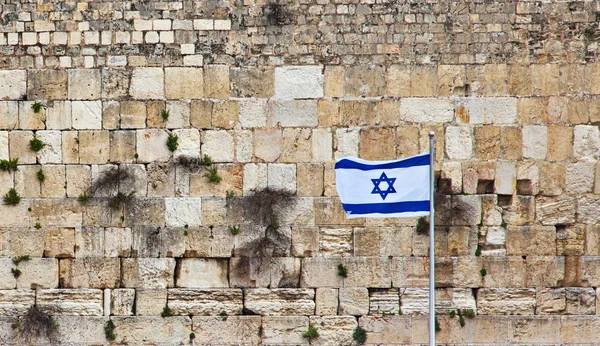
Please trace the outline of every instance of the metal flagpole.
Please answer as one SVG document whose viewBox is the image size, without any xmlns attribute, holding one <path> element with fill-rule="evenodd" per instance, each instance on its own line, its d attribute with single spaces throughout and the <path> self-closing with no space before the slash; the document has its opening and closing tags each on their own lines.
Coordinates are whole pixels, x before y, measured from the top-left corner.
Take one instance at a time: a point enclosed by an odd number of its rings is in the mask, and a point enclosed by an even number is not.
<svg viewBox="0 0 600 346">
<path fill-rule="evenodd" d="M 435 148 L 434 146 L 435 142 L 434 138 L 435 134 L 432 130 L 429 133 L 430 157 L 430 170 L 429 174 L 430 182 L 430 218 L 429 222 L 430 226 L 430 235 L 429 254 L 430 264 L 429 287 L 429 346 L 435 346 L 435 272 L 434 229 L 434 164 Z"/>
</svg>

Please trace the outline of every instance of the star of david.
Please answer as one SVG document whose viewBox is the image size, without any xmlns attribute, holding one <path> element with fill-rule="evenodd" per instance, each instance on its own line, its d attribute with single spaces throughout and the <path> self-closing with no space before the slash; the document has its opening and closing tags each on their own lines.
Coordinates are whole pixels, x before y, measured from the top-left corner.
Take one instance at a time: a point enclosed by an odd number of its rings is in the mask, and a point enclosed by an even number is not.
<svg viewBox="0 0 600 346">
<path fill-rule="evenodd" d="M 395 184 L 396 178 L 388 178 L 385 173 L 384 171 L 378 179 L 371 179 L 374 185 L 374 187 L 371 193 L 372 194 L 379 194 L 384 201 L 389 193 L 396 193 L 396 191 L 393 186 L 394 182 Z M 381 182 L 385 182 L 389 185 L 388 186 L 386 190 L 382 190 L 380 186 Z"/>
</svg>

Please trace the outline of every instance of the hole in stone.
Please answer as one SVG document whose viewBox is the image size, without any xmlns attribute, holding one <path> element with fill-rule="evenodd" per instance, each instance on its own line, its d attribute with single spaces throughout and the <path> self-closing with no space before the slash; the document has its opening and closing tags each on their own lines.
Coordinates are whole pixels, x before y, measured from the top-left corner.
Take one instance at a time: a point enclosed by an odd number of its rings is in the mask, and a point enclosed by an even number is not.
<svg viewBox="0 0 600 346">
<path fill-rule="evenodd" d="M 477 185 L 477 194 L 493 194 L 494 192 L 494 180 L 487 180 L 479 179 Z"/>
<path fill-rule="evenodd" d="M 507 207 L 511 205 L 512 205 L 512 195 L 498 195 L 498 205 L 502 207 Z"/>
<path fill-rule="evenodd" d="M 533 185 L 531 180 L 529 179 L 521 179 L 517 180 L 517 194 L 520 195 L 533 195 Z"/>
<path fill-rule="evenodd" d="M 557 232 L 564 231 L 566 230 L 567 226 L 568 225 L 562 224 L 557 224 L 556 223 L 555 228 Z"/>
</svg>

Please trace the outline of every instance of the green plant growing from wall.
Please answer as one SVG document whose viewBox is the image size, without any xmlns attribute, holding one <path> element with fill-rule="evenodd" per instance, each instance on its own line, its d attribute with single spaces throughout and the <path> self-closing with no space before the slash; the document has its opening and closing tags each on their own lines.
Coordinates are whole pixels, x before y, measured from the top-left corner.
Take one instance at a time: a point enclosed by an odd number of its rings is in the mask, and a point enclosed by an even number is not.
<svg viewBox="0 0 600 346">
<path fill-rule="evenodd" d="M 347 278 L 348 272 L 347 273 L 347 268 L 342 264 L 341 263 L 337 265 L 338 276 L 345 278 Z"/>
<path fill-rule="evenodd" d="M 501 223 L 500 227 L 504 229 L 507 229 L 507 223 L 503 220 Z"/>
<path fill-rule="evenodd" d="M 46 177 L 42 169 L 41 169 L 37 171 L 36 176 L 39 182 L 40 181 L 42 183 L 44 182 Z"/>
<path fill-rule="evenodd" d="M 20 196 L 14 188 L 12 188 L 4 195 L 3 200 L 4 204 L 8 205 L 15 206 L 19 204 L 21 200 Z"/>
<path fill-rule="evenodd" d="M 38 230 L 42 228 L 41 223 L 37 222 L 34 227 L 34 228 Z"/>
<path fill-rule="evenodd" d="M 235 235 L 239 234 L 240 230 L 241 229 L 237 226 L 231 226 L 228 228 L 230 233 L 235 236 Z"/>
<path fill-rule="evenodd" d="M 220 317 L 221 315 L 221 320 L 224 321 L 226 321 L 228 317 L 228 315 L 225 311 L 221 311 L 219 314 Z"/>
<path fill-rule="evenodd" d="M 104 328 L 105 334 L 106 339 L 110 341 L 114 341 L 115 340 L 117 336 L 115 332 L 115 329 L 116 327 L 113 321 L 109 319 L 106 324 Z"/>
<path fill-rule="evenodd" d="M 477 256 L 481 256 L 481 249 L 479 245 L 477 245 L 474 255 Z"/>
<path fill-rule="evenodd" d="M 309 340 L 310 343 L 313 339 L 320 337 L 318 331 L 316 327 L 312 325 L 309 325 L 308 330 L 302 333 L 302 337 L 310 339 Z"/>
<path fill-rule="evenodd" d="M 178 147 L 178 136 L 170 134 L 168 135 L 166 146 L 167 144 L 168 149 L 172 152 L 176 151 Z"/>
<path fill-rule="evenodd" d="M 167 317 L 174 316 L 172 309 L 167 305 L 166 304 L 161 313 L 161 315 L 163 318 Z"/>
<path fill-rule="evenodd" d="M 44 142 L 37 138 L 35 138 L 30 141 L 30 149 L 35 152 L 37 152 L 41 150 L 45 147 L 46 144 Z"/>
<path fill-rule="evenodd" d="M 17 337 L 23 340 L 27 343 L 40 338 L 45 338 L 50 341 L 51 344 L 54 344 L 56 340 L 58 330 L 60 327 L 58 323 L 49 315 L 38 309 L 37 306 L 33 305 L 28 310 L 26 315 L 21 317 L 15 329 L 16 331 Z"/>
<path fill-rule="evenodd" d="M 441 327 L 439 322 L 436 316 L 435 321 L 435 330 L 436 332 L 440 332 L 441 331 Z"/>
<path fill-rule="evenodd" d="M 21 255 L 23 256 L 14 257 L 12 258 L 12 262 L 17 266 L 22 262 L 26 262 L 31 260 L 31 257 L 28 255 Z"/>
<path fill-rule="evenodd" d="M 78 201 L 83 203 L 87 203 L 89 201 L 90 197 L 85 193 L 81 194 L 80 194 L 78 198 Z"/>
<path fill-rule="evenodd" d="M 161 111 L 161 116 L 163 120 L 163 121 L 167 121 L 170 115 L 170 111 L 165 109 Z"/>
<path fill-rule="evenodd" d="M 133 192 L 126 194 L 118 190 L 121 186 L 125 186 L 134 178 L 128 171 L 117 168 L 112 168 L 103 172 L 92 184 L 91 192 L 92 196 L 98 196 L 98 194 L 112 194 L 114 195 L 108 199 L 108 204 L 111 209 L 116 210 L 122 206 L 126 206 L 133 200 Z M 78 198 L 82 202 L 86 202 L 89 198 L 85 193 Z M 115 195 L 115 191 L 119 191 Z"/>
<path fill-rule="evenodd" d="M 484 277 L 487 275 L 487 272 L 485 268 L 482 268 L 480 271 L 481 276 Z"/>
<path fill-rule="evenodd" d="M 235 195 L 233 191 L 227 190 L 226 193 L 226 198 L 229 199 L 234 198 Z"/>
<path fill-rule="evenodd" d="M 31 106 L 31 110 L 32 109 L 34 113 L 38 113 L 42 110 L 43 106 L 42 104 L 38 102 L 34 102 Z"/>
<path fill-rule="evenodd" d="M 429 231 L 429 221 L 424 217 L 420 217 L 417 222 L 416 228 L 416 232 L 419 234 L 423 235 L 428 233 Z"/>
<path fill-rule="evenodd" d="M 9 172 L 18 170 L 18 165 L 17 167 L 18 162 L 18 158 L 16 158 L 12 160 L 0 160 L 0 170 Z"/>
<path fill-rule="evenodd" d="M 17 268 L 11 268 L 11 272 L 16 280 L 17 279 L 20 277 L 20 276 L 22 272 Z"/>
<path fill-rule="evenodd" d="M 366 332 L 367 331 L 359 326 L 357 326 L 354 330 L 352 336 L 354 341 L 360 345 L 364 344 L 366 341 L 367 336 Z"/>
<path fill-rule="evenodd" d="M 218 174 L 217 167 L 215 166 L 214 166 L 207 168 L 208 173 L 204 174 L 204 175 L 209 181 L 214 183 L 218 183 L 222 181 L 222 177 Z"/>
</svg>

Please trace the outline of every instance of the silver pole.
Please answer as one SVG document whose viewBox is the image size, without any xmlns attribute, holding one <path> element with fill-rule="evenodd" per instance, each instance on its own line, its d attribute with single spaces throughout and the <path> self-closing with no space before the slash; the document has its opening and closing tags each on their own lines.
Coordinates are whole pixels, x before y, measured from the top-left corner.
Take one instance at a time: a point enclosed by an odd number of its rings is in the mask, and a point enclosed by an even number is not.
<svg viewBox="0 0 600 346">
<path fill-rule="evenodd" d="M 433 346 L 436 344 L 435 339 L 435 273 L 434 228 L 434 170 L 435 142 L 434 138 L 435 134 L 432 130 L 429 133 L 430 157 L 430 170 L 429 174 L 430 182 L 430 217 L 429 221 L 430 227 L 430 234 L 429 255 L 430 259 L 429 292 L 429 346 Z"/>
</svg>

